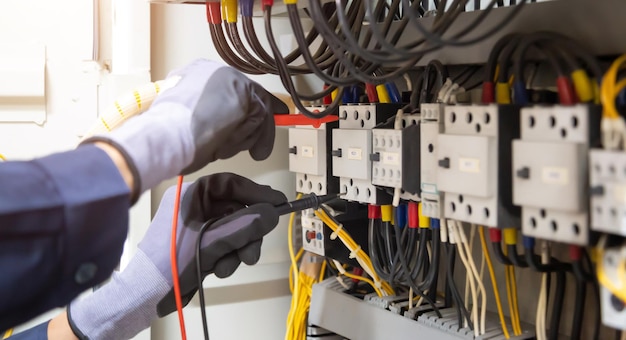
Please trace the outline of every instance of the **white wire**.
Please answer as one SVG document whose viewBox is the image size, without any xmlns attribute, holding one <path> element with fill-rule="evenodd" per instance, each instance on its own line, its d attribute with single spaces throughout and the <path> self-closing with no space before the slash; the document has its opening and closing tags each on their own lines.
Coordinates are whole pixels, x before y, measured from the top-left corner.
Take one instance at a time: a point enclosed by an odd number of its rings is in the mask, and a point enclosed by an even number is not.
<svg viewBox="0 0 626 340">
<path fill-rule="evenodd" d="M 486 328 L 486 308 L 487 310 L 486 290 L 483 283 L 480 279 L 478 272 L 476 268 L 474 259 L 473 259 L 471 246 L 469 243 L 464 230 L 460 221 L 457 221 L 457 229 L 460 235 L 461 243 L 465 248 L 468 263 L 470 267 L 472 275 L 478 284 L 478 291 L 475 298 L 475 304 L 480 296 L 481 300 L 480 331 L 480 335 L 485 334 Z M 476 325 L 475 329 L 479 327 Z"/>
<path fill-rule="evenodd" d="M 469 281 L 472 303 L 472 309 L 471 316 L 473 321 L 474 327 L 474 334 L 477 338 L 481 334 L 481 330 L 479 327 L 478 304 L 477 292 L 476 291 L 475 280 L 471 278 L 472 274 L 472 270 L 465 252 L 462 239 L 461 232 L 457 223 L 453 222 L 453 232 L 457 241 L 458 254 L 463 264 L 466 269 L 467 277 L 470 278 Z"/>
<path fill-rule="evenodd" d="M 547 302 L 547 283 L 548 273 L 542 273 L 541 287 L 536 316 L 536 332 L 537 340 L 547 340 L 546 331 L 546 324 Z M 547 264 L 549 261 L 549 244 L 545 241 L 541 241 L 541 258 L 542 264 Z"/>
</svg>

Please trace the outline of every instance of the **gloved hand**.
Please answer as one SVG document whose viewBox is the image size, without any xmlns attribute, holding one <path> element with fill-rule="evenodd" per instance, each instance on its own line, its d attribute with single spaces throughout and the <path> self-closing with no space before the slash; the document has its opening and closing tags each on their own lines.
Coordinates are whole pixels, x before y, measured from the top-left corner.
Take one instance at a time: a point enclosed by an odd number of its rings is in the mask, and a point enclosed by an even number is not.
<svg viewBox="0 0 626 340">
<path fill-rule="evenodd" d="M 275 134 L 273 113 L 288 113 L 288 107 L 258 84 L 234 69 L 222 64 L 206 60 L 197 60 L 182 69 L 172 72 L 167 77 L 181 77 L 176 85 L 160 94 L 146 112 L 130 119 L 121 126 L 109 133 L 88 138 L 83 143 L 102 141 L 113 145 L 124 155 L 135 178 L 137 195 L 164 180 L 180 174 L 189 174 L 216 160 L 229 158 L 246 149 L 254 160 L 266 159 L 272 151 Z"/>
<path fill-rule="evenodd" d="M 242 262 L 251 265 L 259 260 L 262 238 L 276 226 L 279 217 L 272 206 L 286 202 L 286 196 L 268 186 L 259 185 L 243 177 L 228 173 L 221 173 L 200 178 L 192 184 L 183 186 L 177 243 L 179 276 L 182 294 L 186 304 L 198 289 L 195 254 L 200 227 L 208 220 L 217 219 L 203 235 L 201 243 L 202 277 L 214 272 L 219 278 L 231 275 Z M 161 306 L 158 315 L 162 316 L 175 310 L 172 291 L 173 287 L 170 262 L 170 238 L 175 192 L 175 187 L 166 191 L 150 227 L 139 245 L 139 249 L 124 271 L 113 276 L 112 281 L 84 299 L 73 302 L 68 309 L 68 318 L 73 331 L 80 339 L 129 339 L 148 326 L 157 316 L 157 304 Z"/>
</svg>

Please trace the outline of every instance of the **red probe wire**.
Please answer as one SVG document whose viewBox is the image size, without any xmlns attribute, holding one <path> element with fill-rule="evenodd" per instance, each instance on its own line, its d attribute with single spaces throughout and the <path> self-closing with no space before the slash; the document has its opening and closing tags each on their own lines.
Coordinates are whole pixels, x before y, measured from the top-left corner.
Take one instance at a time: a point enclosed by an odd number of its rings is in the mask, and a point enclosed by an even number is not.
<svg viewBox="0 0 626 340">
<path fill-rule="evenodd" d="M 171 267 L 173 282 L 175 299 L 178 315 L 182 340 L 186 340 L 186 333 L 184 321 L 182 301 L 181 297 L 177 261 L 176 240 L 177 242 L 177 224 L 179 211 L 180 199 L 183 181 L 183 176 L 179 176 L 178 179 L 174 205 L 172 224 L 172 229 L 170 249 L 170 255 Z"/>
</svg>

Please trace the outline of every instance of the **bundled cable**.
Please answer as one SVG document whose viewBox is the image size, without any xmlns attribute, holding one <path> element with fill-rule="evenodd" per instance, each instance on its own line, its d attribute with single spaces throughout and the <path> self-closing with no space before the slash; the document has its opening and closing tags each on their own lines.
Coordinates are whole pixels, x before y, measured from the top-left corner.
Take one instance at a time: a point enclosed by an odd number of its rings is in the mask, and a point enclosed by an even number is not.
<svg viewBox="0 0 626 340">
<path fill-rule="evenodd" d="M 373 287 L 376 292 L 379 296 L 388 295 L 393 295 L 394 291 L 388 283 L 380 279 L 380 278 L 374 269 L 371 261 L 369 257 L 344 229 L 322 208 L 322 209 L 315 211 L 315 215 L 325 223 L 350 251 L 350 256 L 356 259 L 359 264 L 368 275 L 372 278 L 374 286 Z"/>
</svg>

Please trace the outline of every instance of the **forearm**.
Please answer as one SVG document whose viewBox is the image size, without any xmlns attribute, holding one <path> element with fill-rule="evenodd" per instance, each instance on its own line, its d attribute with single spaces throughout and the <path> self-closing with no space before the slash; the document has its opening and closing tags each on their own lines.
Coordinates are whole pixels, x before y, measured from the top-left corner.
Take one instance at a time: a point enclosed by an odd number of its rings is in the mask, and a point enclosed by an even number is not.
<svg viewBox="0 0 626 340">
<path fill-rule="evenodd" d="M 123 156 L 118 149 L 108 144 L 101 142 L 97 142 L 93 145 L 103 150 L 111 159 L 119 171 L 119 172 L 127 186 L 130 191 L 131 197 L 141 194 L 137 192 L 134 192 L 135 184 L 135 177 L 127 161 Z"/>
<path fill-rule="evenodd" d="M 77 336 L 73 332 L 69 324 L 67 313 L 63 312 L 49 322 L 47 332 L 48 340 L 79 340 Z"/>
</svg>

